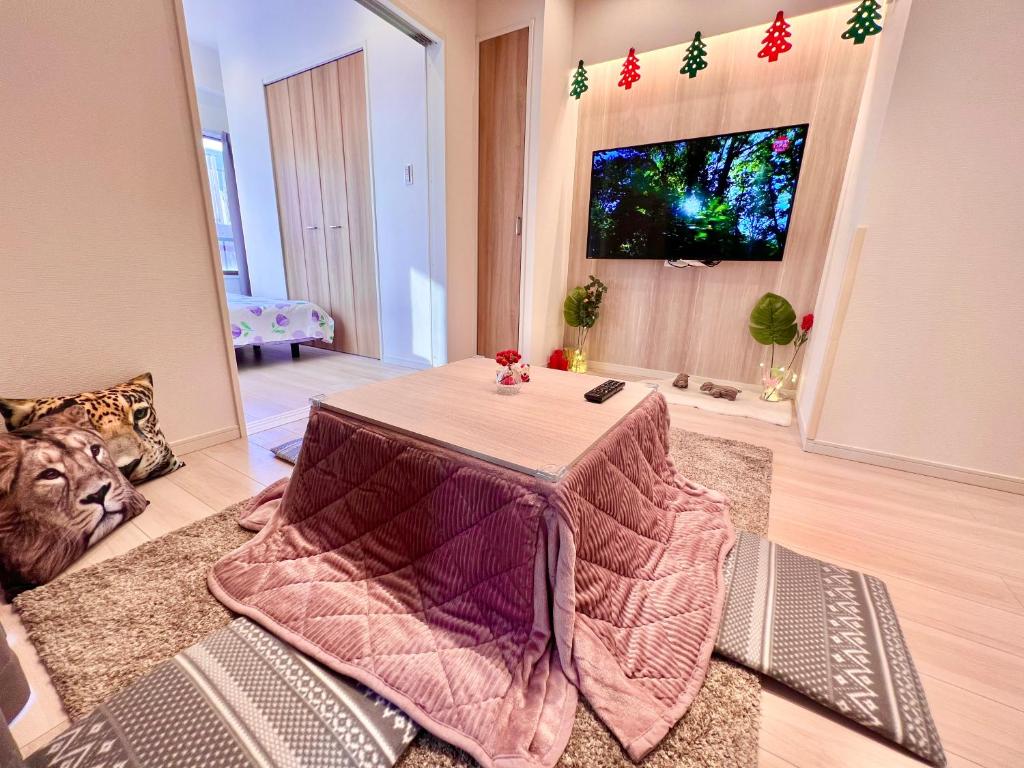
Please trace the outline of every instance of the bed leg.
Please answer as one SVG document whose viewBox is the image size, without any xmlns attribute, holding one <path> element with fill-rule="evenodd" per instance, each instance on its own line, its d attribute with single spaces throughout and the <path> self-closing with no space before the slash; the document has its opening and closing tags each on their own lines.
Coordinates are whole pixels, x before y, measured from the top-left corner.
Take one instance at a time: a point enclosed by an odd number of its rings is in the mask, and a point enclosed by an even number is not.
<svg viewBox="0 0 1024 768">
<path fill-rule="evenodd" d="M 291 346 L 291 355 L 293 359 L 299 359 L 300 355 L 299 343 L 293 343 L 289 346 Z"/>
<path fill-rule="evenodd" d="M 255 360 L 260 360 L 262 357 L 262 350 L 260 345 L 253 345 L 252 347 Z"/>
</svg>

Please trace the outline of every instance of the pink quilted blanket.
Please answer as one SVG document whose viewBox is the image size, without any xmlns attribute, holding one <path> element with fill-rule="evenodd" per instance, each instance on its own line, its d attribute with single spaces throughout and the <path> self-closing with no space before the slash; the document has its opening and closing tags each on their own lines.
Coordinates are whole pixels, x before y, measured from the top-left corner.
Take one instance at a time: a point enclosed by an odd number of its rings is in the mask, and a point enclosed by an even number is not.
<svg viewBox="0 0 1024 768">
<path fill-rule="evenodd" d="M 430 732 L 464 749 L 487 768 L 532 768 L 555 765 L 568 740 L 580 691 L 635 760 L 653 748 L 687 709 L 704 679 L 720 620 L 724 594 L 721 565 L 734 540 L 724 496 L 679 478 L 667 454 L 668 413 L 664 398 L 654 394 L 630 414 L 557 483 L 548 483 L 321 410 L 313 413 L 297 468 L 277 508 L 256 538 L 214 565 L 209 581 L 212 592 L 229 608 L 253 619 L 299 649 L 391 699 Z"/>
</svg>

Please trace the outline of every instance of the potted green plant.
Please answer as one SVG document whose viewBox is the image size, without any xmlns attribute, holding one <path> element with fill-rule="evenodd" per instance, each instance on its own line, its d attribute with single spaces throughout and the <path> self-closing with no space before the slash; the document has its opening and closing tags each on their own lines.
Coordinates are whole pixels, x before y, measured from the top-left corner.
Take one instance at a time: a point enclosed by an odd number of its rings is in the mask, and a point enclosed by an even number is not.
<svg viewBox="0 0 1024 768">
<path fill-rule="evenodd" d="M 585 345 L 590 329 L 595 325 L 607 286 L 595 276 L 591 275 L 588 283 L 583 286 L 577 286 L 568 293 L 563 305 L 563 314 L 566 324 L 570 327 L 576 329 L 575 345 L 566 349 L 565 355 L 568 360 L 570 372 L 587 373 L 587 361 L 585 351 Z"/>
<path fill-rule="evenodd" d="M 783 398 L 783 388 L 796 381 L 793 368 L 800 350 L 807 340 L 814 318 L 812 313 L 805 314 L 798 325 L 795 311 L 789 301 L 781 296 L 770 292 L 763 295 L 754 306 L 750 315 L 748 329 L 755 341 L 772 349 L 767 370 L 762 362 L 761 380 L 763 388 L 761 399 L 768 401 L 777 401 Z M 787 365 L 775 366 L 775 347 L 793 344 L 793 353 Z"/>
</svg>

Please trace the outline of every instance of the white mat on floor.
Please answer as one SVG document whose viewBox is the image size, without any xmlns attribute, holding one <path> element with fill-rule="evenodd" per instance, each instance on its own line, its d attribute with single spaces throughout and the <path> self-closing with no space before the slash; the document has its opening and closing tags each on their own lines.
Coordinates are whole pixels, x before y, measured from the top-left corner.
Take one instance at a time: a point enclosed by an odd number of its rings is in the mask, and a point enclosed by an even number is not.
<svg viewBox="0 0 1024 768">
<path fill-rule="evenodd" d="M 792 403 L 788 400 L 769 402 L 760 399 L 761 388 L 753 385 L 721 380 L 714 380 L 703 377 L 690 375 L 688 389 L 675 388 L 672 384 L 675 377 L 660 379 L 643 379 L 644 383 L 658 385 L 658 389 L 665 397 L 669 404 L 687 406 L 718 413 L 755 419 L 783 426 L 791 426 L 793 419 Z M 700 386 L 708 380 L 742 390 L 734 402 L 722 398 L 714 398 L 700 390 Z"/>
</svg>

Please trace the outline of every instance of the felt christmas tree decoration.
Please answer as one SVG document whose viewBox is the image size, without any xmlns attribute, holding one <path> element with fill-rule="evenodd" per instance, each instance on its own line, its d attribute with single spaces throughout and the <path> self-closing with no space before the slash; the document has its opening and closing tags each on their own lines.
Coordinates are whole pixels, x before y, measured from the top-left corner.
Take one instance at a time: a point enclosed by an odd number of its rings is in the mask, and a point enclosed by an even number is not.
<svg viewBox="0 0 1024 768">
<path fill-rule="evenodd" d="M 758 54 L 758 58 L 767 58 L 769 62 L 775 62 L 780 54 L 792 49 L 792 44 L 787 40 L 792 34 L 788 31 L 790 24 L 785 20 L 783 11 L 779 10 L 773 23 L 766 31 L 767 35 L 762 41 L 764 47 Z"/>
<path fill-rule="evenodd" d="M 882 31 L 882 26 L 877 23 L 883 18 L 880 12 L 881 4 L 875 0 L 864 0 L 854 9 L 854 15 L 848 20 L 849 28 L 841 35 L 842 39 L 848 40 L 853 39 L 855 44 L 863 44 L 869 36 L 875 35 Z"/>
<path fill-rule="evenodd" d="M 571 82 L 570 95 L 578 100 L 584 92 L 590 88 L 587 84 L 588 79 L 583 60 L 580 60 Z"/>
<path fill-rule="evenodd" d="M 701 40 L 701 32 L 697 31 L 685 54 L 679 74 L 686 74 L 691 78 L 695 78 L 698 72 L 708 67 L 706 58 L 707 48 L 706 44 Z"/>
<path fill-rule="evenodd" d="M 617 85 L 625 89 L 629 90 L 635 82 L 639 80 L 641 76 L 639 73 L 640 66 L 639 61 L 634 48 L 630 48 L 621 71 L 621 77 Z"/>
</svg>

